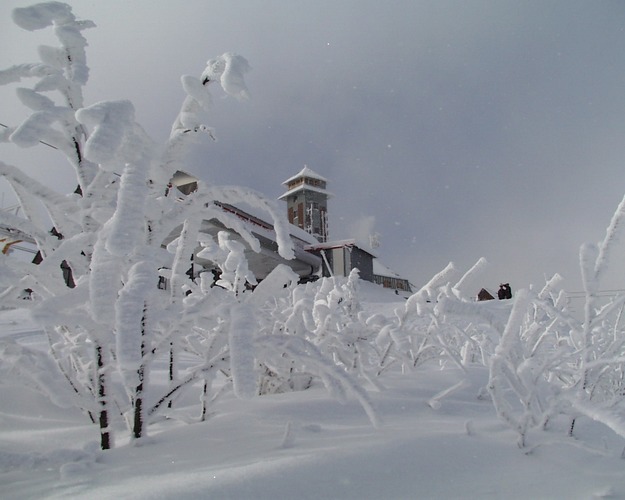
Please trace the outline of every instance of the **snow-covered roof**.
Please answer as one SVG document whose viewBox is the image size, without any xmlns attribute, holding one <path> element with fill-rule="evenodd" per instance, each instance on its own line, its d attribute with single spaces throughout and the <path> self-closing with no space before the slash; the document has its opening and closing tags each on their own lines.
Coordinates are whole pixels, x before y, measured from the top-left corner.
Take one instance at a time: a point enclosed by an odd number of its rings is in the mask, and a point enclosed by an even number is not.
<svg viewBox="0 0 625 500">
<path fill-rule="evenodd" d="M 300 191 L 306 190 L 307 191 L 312 191 L 320 193 L 325 195 L 330 199 L 334 194 L 325 189 L 307 184 L 302 183 L 282 194 L 278 199 L 283 199 Z"/>
<path fill-rule="evenodd" d="M 377 258 L 373 260 L 373 271 L 374 275 L 389 277 L 393 278 L 404 279 L 399 275 L 387 267 L 383 264 Z"/>
<path fill-rule="evenodd" d="M 183 171 L 179 170 L 175 172 L 175 173 L 170 182 L 175 186 L 180 186 L 193 183 L 197 183 L 198 179 L 193 175 Z"/>
<path fill-rule="evenodd" d="M 242 208 L 227 204 L 221 203 L 215 203 L 226 212 L 234 213 L 248 228 L 252 232 L 258 233 L 271 240 L 276 241 L 276 237 L 273 222 L 267 221 L 267 213 L 260 210 L 259 208 L 246 205 L 244 211 Z M 303 244 L 313 244 L 317 242 L 315 237 L 299 227 L 292 224 L 288 224 L 289 234 L 293 237 L 302 240 Z"/>
<path fill-rule="evenodd" d="M 287 185 L 295 180 L 299 178 L 306 177 L 319 180 L 327 183 L 327 179 L 322 176 L 311 169 L 306 165 L 305 165 L 303 169 L 297 174 L 284 181 L 282 184 Z"/>
</svg>

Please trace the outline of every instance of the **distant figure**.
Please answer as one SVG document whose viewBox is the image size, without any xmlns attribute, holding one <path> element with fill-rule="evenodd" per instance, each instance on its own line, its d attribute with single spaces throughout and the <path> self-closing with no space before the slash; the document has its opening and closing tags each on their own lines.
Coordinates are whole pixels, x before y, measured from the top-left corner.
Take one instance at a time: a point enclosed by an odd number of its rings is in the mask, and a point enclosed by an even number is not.
<svg viewBox="0 0 625 500">
<path fill-rule="evenodd" d="M 511 287 L 510 287 L 509 283 L 504 283 L 506 284 L 500 284 L 500 287 L 498 291 L 498 297 L 500 300 L 507 299 L 511 299 L 512 297 Z"/>
</svg>

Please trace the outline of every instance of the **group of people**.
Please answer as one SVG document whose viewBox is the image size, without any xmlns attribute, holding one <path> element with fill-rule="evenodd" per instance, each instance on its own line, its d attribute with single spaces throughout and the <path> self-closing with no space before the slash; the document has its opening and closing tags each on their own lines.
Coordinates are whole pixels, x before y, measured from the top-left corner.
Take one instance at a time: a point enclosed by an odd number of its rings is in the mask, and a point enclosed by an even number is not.
<svg viewBox="0 0 625 500">
<path fill-rule="evenodd" d="M 500 284 L 500 287 L 498 291 L 498 297 L 500 300 L 507 299 L 511 299 L 512 297 L 512 292 L 509 283 L 504 283 L 506 284 Z"/>
</svg>

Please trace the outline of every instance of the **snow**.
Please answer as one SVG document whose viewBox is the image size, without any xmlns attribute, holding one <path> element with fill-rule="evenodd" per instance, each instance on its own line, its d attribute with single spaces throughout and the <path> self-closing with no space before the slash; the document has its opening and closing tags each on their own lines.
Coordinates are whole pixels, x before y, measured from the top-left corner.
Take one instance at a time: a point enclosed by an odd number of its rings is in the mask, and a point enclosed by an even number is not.
<svg viewBox="0 0 625 500">
<path fill-rule="evenodd" d="M 131 102 L 123 100 L 121 101 L 110 101 L 95 104 L 87 108 L 83 108 L 76 112 L 76 119 L 83 124 L 94 128 L 85 145 L 85 156 L 96 163 L 110 161 L 121 145 L 125 134 L 134 127 L 134 108 Z"/>
<path fill-rule="evenodd" d="M 13 10 L 12 15 L 14 22 L 22 28 L 31 31 L 43 29 L 49 26 L 54 26 L 56 35 L 71 55 L 71 68 L 67 75 L 72 82 L 83 84 L 88 80 L 89 72 L 84 49 L 87 44 L 86 40 L 80 32 L 85 29 L 95 27 L 94 23 L 90 21 L 83 21 L 77 22 L 70 5 L 60 2 L 47 2 L 24 8 L 17 8 Z"/>
<path fill-rule="evenodd" d="M 373 259 L 373 272 L 375 275 L 382 276 L 397 278 L 401 278 L 399 275 L 380 262 L 379 259 Z"/>
<path fill-rule="evenodd" d="M 307 190 L 308 191 L 313 191 L 331 197 L 332 193 L 323 188 L 318 187 L 307 184 L 300 184 L 290 189 L 279 197 L 280 200 L 285 199 L 289 196 L 293 195 L 301 191 Z"/>
<path fill-rule="evenodd" d="M 253 309 L 248 307 L 244 304 L 238 304 L 231 309 L 231 313 L 229 335 L 230 357 L 234 391 L 239 398 L 246 399 L 252 399 L 257 392 L 256 374 L 254 368 L 254 351 L 251 347 L 253 344 L 253 334 L 255 330 L 256 319 L 254 318 Z"/>
<path fill-rule="evenodd" d="M 117 304 L 115 325 L 116 329 L 116 354 L 118 365 L 123 376 L 127 387 L 136 387 L 140 382 L 138 372 L 143 360 L 145 345 L 146 328 L 144 325 L 147 307 L 146 302 L 146 297 L 152 289 L 156 278 L 153 274 L 149 262 L 141 261 L 131 268 L 129 279 L 120 293 L 120 299 Z"/>
<path fill-rule="evenodd" d="M 59 133 L 49 127 L 49 126 L 58 121 L 66 119 L 69 115 L 67 111 L 60 108 L 56 108 L 34 113 L 19 126 L 10 136 L 10 140 L 19 146 L 24 148 L 35 146 L 42 140 L 58 148 L 68 147 Z"/>
<path fill-rule="evenodd" d="M 302 498 L 375 499 L 426 498 L 622 498 L 625 494 L 621 440 L 608 429 L 589 420 L 578 427 L 578 439 L 568 438 L 556 431 L 534 435 L 527 449 L 518 449 L 514 432 L 498 418 L 489 399 L 477 397 L 488 381 L 488 370 L 480 366 L 462 370 L 431 365 L 407 374 L 388 372 L 381 380 L 385 390 L 368 392 L 382 425 L 375 428 L 355 400 L 339 403 L 320 388 L 241 400 L 226 394 L 208 421 L 185 425 L 184 420 L 196 420 L 197 394 L 190 393 L 178 402 L 174 415 L 155 424 L 150 437 L 131 444 L 117 442 L 117 448 L 104 452 L 97 449 L 98 429 L 75 409 L 59 409 L 30 388 L 3 377 L 0 386 L 0 480 L 3 498 L 21 499 L 32 498 L 226 498 L 249 499 Z M 20 310 L 0 315 L 0 336 L 12 338 L 31 349 L 44 349 L 45 342 L 32 319 Z M 363 308 L 384 314 L 401 305 L 394 294 L 362 282 Z M 165 364 L 150 377 L 166 384 Z M 604 443 L 595 449 L 582 444 L 588 436 Z"/>
<path fill-rule="evenodd" d="M 625 196 L 618 206 L 606 230 L 606 234 L 599 248 L 599 254 L 596 261 L 595 268 L 595 273 L 599 275 L 603 274 L 608 266 L 609 256 L 609 252 L 615 241 L 619 239 L 622 231 L 622 221 L 625 214 Z"/>
<path fill-rule="evenodd" d="M 70 6 L 60 2 L 48 2 L 24 8 L 17 8 L 13 10 L 12 16 L 15 23 L 22 28 L 30 31 L 42 29 L 51 25 L 55 22 L 61 24 L 73 21 L 75 19 Z"/>
<path fill-rule="evenodd" d="M 319 180 L 327 183 L 327 179 L 316 172 L 310 168 L 306 164 L 303 169 L 299 172 L 293 176 L 282 182 L 282 184 L 286 186 L 291 182 L 297 179 L 301 178 L 306 177 Z"/>
<path fill-rule="evenodd" d="M 33 110 L 37 111 L 54 108 L 54 102 L 50 99 L 30 89 L 24 88 L 16 88 L 16 94 L 22 103 L 23 104 Z"/>
<path fill-rule="evenodd" d="M 37 76 L 33 89 L 18 89 L 18 98 L 34 112 L 5 138 L 25 148 L 44 140 L 64 152 L 74 169 L 79 190 L 65 197 L 1 161 L 0 172 L 13 186 L 26 219 L 3 213 L 4 225 L 29 235 L 44 256 L 38 265 L 0 258 L 0 485 L 6 498 L 508 498 L 625 496 L 623 410 L 625 342 L 619 325 L 625 294 L 600 308 L 595 296 L 625 209 L 620 205 L 602 243 L 584 246 L 579 256 L 586 297 L 583 323 L 570 316 L 555 276 L 540 293 L 519 290 L 514 300 L 478 304 L 467 298 L 483 259 L 462 276 L 452 263 L 407 300 L 358 278 L 358 271 L 297 286 L 297 275 L 280 265 L 258 287 L 241 239 L 255 251 L 268 233 L 284 260 L 295 255 L 289 226 L 277 204 L 248 188 L 198 185 L 197 191 L 182 199 L 170 195 L 169 182 L 200 131 L 214 136 L 199 112 L 211 110 L 208 86 L 217 80 L 227 94 L 243 101 L 249 95 L 243 77 L 250 67 L 245 58 L 229 52 L 209 61 L 201 76 L 181 78 L 186 95 L 164 148 L 152 143 L 134 117 L 130 101 L 105 101 L 84 108 L 81 90 L 89 74 L 81 31 L 95 25 L 75 19 L 68 5 L 52 2 L 14 11 L 14 20 L 29 31 L 52 26 L 61 48 L 40 47 L 41 64 L 16 66 L 0 74 L 0 84 Z M 199 243 L 200 253 L 222 272 L 216 284 L 205 272 L 197 283 L 185 275 Z M 227 206 L 242 203 L 271 217 L 270 225 Z M 203 219 L 217 221 L 237 235 L 202 233 Z M 40 94 L 57 90 L 57 102 Z"/>
<path fill-rule="evenodd" d="M 214 59 L 208 60 L 206 68 L 202 75 L 202 81 L 208 83 L 219 80 L 222 87 L 227 94 L 240 100 L 244 100 L 249 98 L 249 94 L 244 79 L 244 75 L 252 69 L 245 58 L 237 54 L 228 52 Z"/>
<path fill-rule="evenodd" d="M 323 187 L 313 185 L 304 181 L 305 178 L 312 179 L 319 181 L 325 186 L 328 180 L 305 165 L 303 169 L 297 174 L 282 182 L 282 184 L 287 187 L 287 191 L 278 198 L 283 199 L 305 189 L 326 195 L 328 197 L 332 197 L 333 195 Z M 301 182 L 289 188 L 288 185 L 297 180 L 301 180 Z"/>
</svg>

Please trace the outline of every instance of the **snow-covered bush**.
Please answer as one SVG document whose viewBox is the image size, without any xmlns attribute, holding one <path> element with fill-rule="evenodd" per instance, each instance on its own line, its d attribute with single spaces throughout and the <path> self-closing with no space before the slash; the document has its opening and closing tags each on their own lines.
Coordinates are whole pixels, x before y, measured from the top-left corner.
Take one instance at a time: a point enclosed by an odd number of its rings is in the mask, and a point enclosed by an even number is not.
<svg viewBox="0 0 625 500">
<path fill-rule="evenodd" d="M 566 339 L 568 325 L 560 309 L 545 297 L 546 289 L 537 296 L 525 290 L 520 290 L 516 295 L 510 316 L 501 335 L 501 339 L 490 361 L 490 371 L 488 388 L 498 415 L 508 423 L 519 435 L 519 447 L 525 446 L 527 433 L 534 428 L 544 428 L 552 417 L 559 411 L 559 397 L 561 389 L 572 381 L 568 374 L 562 370 L 564 360 L 569 358 L 573 353 Z M 552 282 L 558 281 L 558 276 Z"/>
<path fill-rule="evenodd" d="M 284 293 L 273 297 L 273 304 L 265 309 L 266 323 L 274 334 L 280 333 L 292 338 L 302 339 L 314 346 L 314 351 L 330 359 L 348 373 L 368 380 L 373 381 L 378 354 L 373 343 L 379 327 L 378 323 L 366 324 L 369 317 L 361 308 L 358 288 L 359 284 L 358 270 L 354 269 L 347 278 L 323 278 L 313 283 L 291 287 Z M 313 381 L 307 374 L 294 370 L 292 358 L 275 358 L 274 364 L 266 367 L 264 386 L 266 392 L 280 392 L 309 386 Z"/>
<path fill-rule="evenodd" d="M 519 447 L 526 447 L 529 431 L 546 429 L 548 425 L 565 422 L 564 431 L 572 435 L 576 419 L 586 417 L 605 425 L 621 436 L 625 438 L 625 424 L 620 416 L 624 409 L 625 332 L 622 322 L 625 294 L 617 294 L 608 300 L 601 302 L 599 291 L 602 277 L 606 272 L 612 247 L 618 238 L 625 211 L 625 198 L 617 209 L 607 230 L 604 240 L 597 245 L 587 244 L 580 249 L 580 266 L 585 295 L 583 319 L 578 319 L 569 311 L 565 292 L 561 288 L 561 277 L 555 274 L 538 293 L 533 290 L 520 290 L 516 293 L 510 313 L 503 316 L 493 315 L 494 307 L 487 303 L 473 303 L 461 300 L 448 293 L 439 295 L 437 310 L 449 319 L 454 317 L 465 322 L 475 320 L 474 326 L 484 332 L 489 347 L 481 351 L 489 370 L 488 390 L 498 415 L 517 432 Z"/>
<path fill-rule="evenodd" d="M 202 132 L 212 136 L 212 129 L 203 123 L 201 114 L 211 108 L 210 86 L 217 81 L 227 94 L 242 100 L 248 96 L 243 77 L 249 66 L 243 57 L 228 53 L 211 60 L 199 78 L 185 75 L 181 81 L 187 94 L 165 145 L 155 145 L 135 121 L 133 105 L 128 101 L 107 101 L 84 106 L 82 90 L 88 79 L 83 31 L 94 26 L 93 22 L 77 20 L 68 4 L 50 2 L 13 10 L 15 23 L 28 30 L 53 28 L 61 47 L 39 47 L 39 63 L 19 65 L 0 72 L 0 84 L 36 80 L 32 88 L 17 88 L 18 98 L 33 111 L 25 121 L 1 137 L 21 147 L 32 147 L 43 141 L 62 151 L 75 171 L 77 191 L 65 196 L 25 175 L 19 168 L 0 162 L 0 172 L 14 188 L 26 218 L 2 212 L 0 223 L 34 240 L 41 255 L 37 263 L 0 264 L 5 289 L 0 299 L 1 309 L 29 307 L 43 326 L 55 368 L 51 370 L 49 360 L 16 345 L 2 345 L 4 374 L 43 365 L 49 378 L 61 377 L 66 385 L 52 384 L 37 375 L 29 381 L 56 401 L 80 407 L 100 428 L 102 449 L 113 445 L 112 429 L 122 415 L 133 438 L 145 437 L 147 424 L 189 386 L 203 382 L 202 417 L 206 416 L 213 381 L 220 372 L 226 378 L 221 390 L 231 387 L 240 398 L 258 394 L 259 366 L 287 356 L 298 370 L 319 374 L 336 395 L 355 394 L 374 418 L 364 392 L 357 383 L 305 338 L 290 338 L 258 320 L 268 300 L 276 300 L 282 288 L 295 280 L 281 268 L 253 293 L 246 286 L 255 282 L 245 260 L 240 243 L 221 233 L 217 241 L 201 231 L 201 221 L 215 219 L 238 234 L 254 250 L 261 249 L 258 241 L 237 217 L 221 209 L 219 203 L 245 203 L 264 210 L 273 220 L 281 257 L 294 257 L 286 222 L 274 203 L 249 190 L 235 187 L 216 187 L 199 184 L 197 191 L 183 198 L 174 194 L 169 182 L 183 163 L 186 149 Z M 196 251 L 222 270 L 217 286 L 203 274 L 194 282 L 187 274 Z M 169 360 L 169 386 L 162 390 L 150 383 L 150 369 L 159 358 Z M 194 353 L 197 363 L 182 372 L 177 368 L 180 352 Z M 170 284 L 163 290 L 156 285 L 165 280 Z M 31 300 L 22 300 L 26 289 Z"/>
<path fill-rule="evenodd" d="M 408 298 L 403 307 L 396 309 L 393 321 L 382 326 L 376 341 L 377 346 L 383 351 L 380 361 L 379 370 L 380 374 L 394 364 L 400 364 L 403 371 L 409 372 L 416 368 L 429 362 L 441 364 L 449 362 L 463 370 L 466 365 L 474 362 L 485 363 L 488 356 L 488 350 L 496 340 L 493 329 L 488 320 L 474 313 L 475 303 L 466 293 L 464 284 L 487 263 L 481 258 L 473 267 L 458 279 L 458 274 L 452 263 L 436 275 L 418 291 Z"/>
<path fill-rule="evenodd" d="M 625 298 L 625 294 L 618 294 L 603 304 L 598 297 L 602 276 L 606 273 L 611 249 L 618 238 L 625 211 L 625 198 L 617 209 L 602 241 L 598 245 L 586 244 L 580 248 L 580 267 L 585 296 L 583 320 L 578 320 L 568 311 L 563 292 L 557 292 L 558 276 L 551 280 L 539 294 L 528 292 L 518 294 L 512 313 L 491 364 L 491 376 L 489 386 L 498 413 L 519 433 L 519 445 L 525 446 L 527 432 L 533 428 L 543 428 L 558 415 L 567 416 L 570 424 L 566 430 L 572 435 L 576 418 L 587 417 L 605 425 L 621 436 L 625 438 L 625 424 L 620 416 L 625 409 L 623 399 L 623 371 L 625 367 L 625 331 L 621 321 Z"/>
</svg>

